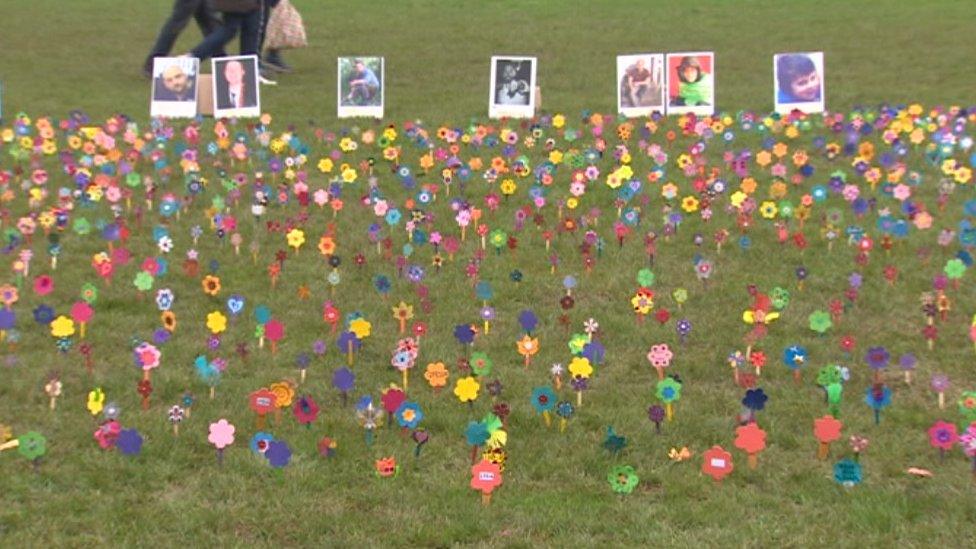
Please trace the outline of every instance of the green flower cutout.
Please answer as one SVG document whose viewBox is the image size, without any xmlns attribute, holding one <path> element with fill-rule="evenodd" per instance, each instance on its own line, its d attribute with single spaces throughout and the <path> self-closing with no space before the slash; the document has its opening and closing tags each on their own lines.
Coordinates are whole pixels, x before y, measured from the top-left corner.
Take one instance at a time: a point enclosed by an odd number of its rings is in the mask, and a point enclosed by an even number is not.
<svg viewBox="0 0 976 549">
<path fill-rule="evenodd" d="M 495 248 L 499 249 L 505 245 L 507 241 L 508 237 L 507 233 L 500 229 L 495 229 L 490 232 L 489 237 L 489 243 Z"/>
<path fill-rule="evenodd" d="M 788 219 L 792 217 L 794 212 L 794 208 L 791 202 L 786 200 L 782 200 L 778 205 L 780 217 L 784 219 Z"/>
<path fill-rule="evenodd" d="M 153 287 L 154 279 L 152 275 L 146 271 L 141 271 L 135 276 L 134 283 L 135 287 L 139 290 L 144 292 L 148 291 Z"/>
<path fill-rule="evenodd" d="M 649 268 L 643 268 L 638 271 L 636 279 L 639 285 L 643 287 L 651 287 L 654 283 L 656 278 L 654 274 Z"/>
<path fill-rule="evenodd" d="M 770 298 L 774 307 L 780 311 L 786 308 L 790 302 L 790 291 L 780 287 L 774 287 L 770 294 Z"/>
<path fill-rule="evenodd" d="M 38 459 L 46 453 L 46 437 L 35 431 L 31 431 L 18 437 L 18 453 L 26 459 L 33 461 Z"/>
<path fill-rule="evenodd" d="M 470 359 L 470 366 L 473 373 L 480 377 L 484 377 L 490 375 L 493 365 L 493 363 L 486 353 L 479 351 L 471 354 Z"/>
<path fill-rule="evenodd" d="M 817 385 L 826 388 L 832 384 L 839 383 L 841 382 L 842 378 L 840 367 L 834 364 L 829 364 L 819 369 L 816 381 Z"/>
<path fill-rule="evenodd" d="M 639 483 L 639 478 L 632 466 L 619 465 L 612 468 L 608 474 L 607 479 L 613 492 L 620 494 L 630 494 Z"/>
<path fill-rule="evenodd" d="M 659 381 L 656 386 L 656 395 L 663 403 L 671 403 L 680 399 L 682 385 L 674 379 L 670 377 Z"/>
<path fill-rule="evenodd" d="M 832 321 L 829 313 L 822 310 L 817 310 L 810 314 L 808 319 L 810 329 L 818 334 L 823 335 L 832 327 Z"/>
<path fill-rule="evenodd" d="M 574 355 L 578 355 L 582 353 L 584 348 L 588 341 L 586 335 L 577 333 L 572 335 L 568 343 L 569 351 Z"/>
<path fill-rule="evenodd" d="M 676 288 L 672 293 L 672 297 L 679 306 L 688 300 L 688 293 L 686 289 L 682 288 Z"/>
<path fill-rule="evenodd" d="M 960 279 L 966 271 L 965 263 L 960 258 L 953 258 L 947 262 L 944 268 L 944 272 L 948 278 L 953 280 Z"/>
<path fill-rule="evenodd" d="M 976 421 L 976 391 L 964 391 L 961 395 L 958 404 L 960 412 L 969 422 Z"/>
</svg>

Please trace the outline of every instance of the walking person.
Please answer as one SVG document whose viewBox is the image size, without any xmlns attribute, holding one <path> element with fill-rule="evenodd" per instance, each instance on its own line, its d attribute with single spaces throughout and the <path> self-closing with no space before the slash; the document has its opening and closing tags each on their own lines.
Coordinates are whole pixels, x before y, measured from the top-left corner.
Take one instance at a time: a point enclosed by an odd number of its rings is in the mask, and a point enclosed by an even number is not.
<svg viewBox="0 0 976 549">
<path fill-rule="evenodd" d="M 213 0 L 175 0 L 170 15 L 161 28 L 154 44 L 144 63 L 143 70 L 144 77 L 152 77 L 153 61 L 155 57 L 165 57 L 169 55 L 179 35 L 184 29 L 191 18 L 195 19 L 204 37 L 208 36 L 222 24 L 218 14 L 213 5 Z M 214 56 L 224 56 L 222 47 L 214 51 Z"/>
<path fill-rule="evenodd" d="M 190 52 L 190 55 L 203 60 L 217 55 L 229 41 L 240 32 L 240 55 L 259 55 L 260 34 L 262 26 L 263 0 L 215 0 L 215 6 L 223 15 L 223 24 L 210 34 Z M 261 75 L 259 79 L 262 84 L 277 84 Z"/>
</svg>

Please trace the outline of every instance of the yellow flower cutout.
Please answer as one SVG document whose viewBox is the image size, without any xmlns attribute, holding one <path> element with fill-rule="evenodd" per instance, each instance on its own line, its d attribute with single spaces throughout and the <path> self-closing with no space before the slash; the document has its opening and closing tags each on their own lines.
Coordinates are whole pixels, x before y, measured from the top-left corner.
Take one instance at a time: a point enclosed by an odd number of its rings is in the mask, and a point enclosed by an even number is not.
<svg viewBox="0 0 976 549">
<path fill-rule="evenodd" d="M 589 360 L 584 357 L 574 357 L 570 363 L 568 369 L 572 376 L 587 379 L 593 374 L 593 368 Z"/>
<path fill-rule="evenodd" d="M 74 323 L 72 319 L 64 315 L 59 315 L 50 325 L 52 337 L 63 338 L 72 336 L 75 332 Z"/>
<path fill-rule="evenodd" d="M 769 324 L 779 318 L 780 314 L 777 312 L 765 312 L 759 311 L 758 313 L 750 309 L 743 312 L 742 318 L 745 323 L 750 324 Z"/>
<path fill-rule="evenodd" d="M 275 405 L 278 408 L 286 408 L 292 405 L 295 393 L 294 389 L 291 383 L 283 380 L 282 382 L 274 383 L 268 389 L 276 396 Z"/>
<path fill-rule="evenodd" d="M 370 335 L 371 331 L 371 323 L 362 318 L 357 318 L 350 322 L 349 329 L 355 334 L 358 339 L 362 340 Z"/>
<path fill-rule="evenodd" d="M 461 402 L 469 402 L 477 399 L 480 385 L 474 377 L 468 376 L 457 380 L 454 390 L 454 393 Z"/>
<path fill-rule="evenodd" d="M 324 157 L 318 161 L 317 167 L 321 173 L 327 173 L 331 172 L 334 166 L 333 162 L 330 158 Z"/>
<path fill-rule="evenodd" d="M 96 416 L 102 411 L 106 397 L 104 393 L 101 389 L 96 387 L 96 388 L 89 392 L 87 402 L 87 408 L 91 415 Z"/>
<path fill-rule="evenodd" d="M 305 240 L 304 232 L 300 229 L 295 228 L 287 233 L 286 237 L 289 247 L 295 248 L 296 250 L 304 244 Z"/>
<path fill-rule="evenodd" d="M 565 120 L 566 120 L 565 116 L 561 114 L 558 114 L 552 117 L 552 126 L 558 129 L 562 128 L 565 124 Z"/>
<path fill-rule="evenodd" d="M 351 167 L 347 167 L 346 169 L 342 171 L 342 179 L 344 183 L 350 183 L 354 182 L 357 178 L 357 173 L 355 169 Z"/>
<path fill-rule="evenodd" d="M 224 332 L 226 329 L 227 319 L 220 311 L 213 311 L 207 315 L 206 327 L 215 335 Z"/>
</svg>

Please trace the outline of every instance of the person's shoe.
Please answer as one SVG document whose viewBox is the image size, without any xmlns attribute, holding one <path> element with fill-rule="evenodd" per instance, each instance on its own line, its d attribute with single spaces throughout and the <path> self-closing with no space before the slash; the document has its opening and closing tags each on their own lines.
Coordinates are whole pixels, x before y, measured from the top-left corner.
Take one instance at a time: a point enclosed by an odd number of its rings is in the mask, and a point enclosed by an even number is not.
<svg viewBox="0 0 976 549">
<path fill-rule="evenodd" d="M 273 86 L 277 85 L 277 81 L 272 80 L 268 78 L 267 78 L 265 74 L 259 74 L 258 78 L 259 84 Z"/>
<path fill-rule="evenodd" d="M 293 71 L 292 67 L 285 63 L 279 51 L 277 50 L 268 50 L 264 57 L 263 62 L 275 71 L 286 73 Z"/>
<path fill-rule="evenodd" d="M 272 73 L 281 72 L 281 70 L 264 60 L 259 61 L 259 68 L 261 72 L 265 74 Z"/>
</svg>

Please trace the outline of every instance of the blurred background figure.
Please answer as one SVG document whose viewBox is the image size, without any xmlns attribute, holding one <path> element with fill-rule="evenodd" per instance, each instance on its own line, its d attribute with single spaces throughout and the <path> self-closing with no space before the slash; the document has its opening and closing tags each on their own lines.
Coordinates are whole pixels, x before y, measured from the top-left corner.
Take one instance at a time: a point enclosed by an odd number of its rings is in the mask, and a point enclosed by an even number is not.
<svg viewBox="0 0 976 549">
<path fill-rule="evenodd" d="M 190 55 L 202 60 L 219 55 L 225 45 L 240 33 L 240 55 L 258 55 L 263 22 L 264 4 L 263 0 L 215 0 L 214 7 L 222 13 L 223 22 L 218 28 L 205 37 L 203 41 L 190 51 Z M 275 85 L 274 81 L 261 74 L 258 80 L 263 84 Z"/>
<path fill-rule="evenodd" d="M 156 41 L 144 63 L 143 70 L 143 75 L 148 78 L 152 77 L 153 61 L 154 57 L 165 57 L 169 55 L 179 35 L 186 26 L 191 18 L 195 19 L 204 37 L 210 35 L 221 25 L 221 21 L 213 5 L 213 0 L 175 0 L 169 17 L 165 22 L 159 32 Z M 222 47 L 215 50 L 214 55 L 219 57 L 224 55 Z"/>
</svg>

